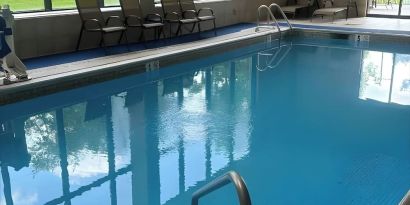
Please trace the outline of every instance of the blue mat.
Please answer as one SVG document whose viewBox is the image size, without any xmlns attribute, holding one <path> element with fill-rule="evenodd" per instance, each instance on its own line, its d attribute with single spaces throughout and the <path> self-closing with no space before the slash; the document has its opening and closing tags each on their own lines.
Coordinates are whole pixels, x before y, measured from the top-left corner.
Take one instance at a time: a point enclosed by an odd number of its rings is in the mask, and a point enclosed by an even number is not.
<svg viewBox="0 0 410 205">
<path fill-rule="evenodd" d="M 109 55 L 124 53 L 129 52 L 125 45 L 121 45 L 119 46 L 115 46 L 104 49 L 100 48 L 92 49 L 69 53 L 59 54 L 29 59 L 24 60 L 24 64 L 25 63 L 29 70 L 44 67 L 57 65 L 67 63 L 84 60 L 101 57 Z M 182 36 L 169 39 L 163 39 L 155 41 L 149 41 L 144 44 L 140 43 L 131 44 L 128 46 L 131 51 L 136 51 L 143 50 L 149 48 L 155 48 L 183 43 L 191 42 L 203 39 L 211 38 L 215 36 L 213 30 L 209 30 L 211 31 L 206 31 L 199 34 L 196 33 Z M 247 23 L 242 23 L 220 28 L 217 29 L 217 36 L 229 34 L 245 29 L 250 28 L 255 26 L 255 24 Z"/>
</svg>

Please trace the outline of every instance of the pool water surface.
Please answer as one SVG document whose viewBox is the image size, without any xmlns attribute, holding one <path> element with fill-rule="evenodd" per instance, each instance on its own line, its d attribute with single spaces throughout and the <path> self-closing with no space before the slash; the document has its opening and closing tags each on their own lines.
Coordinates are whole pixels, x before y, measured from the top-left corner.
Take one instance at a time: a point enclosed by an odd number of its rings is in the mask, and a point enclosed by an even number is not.
<svg viewBox="0 0 410 205">
<path fill-rule="evenodd" d="M 193 191 L 230 170 L 238 171 L 246 181 L 254 205 L 324 204 L 397 204 L 410 188 L 410 52 L 388 48 L 382 49 L 364 49 L 351 46 L 343 40 L 295 43 L 291 40 L 282 42 L 282 48 L 259 46 L 257 52 L 250 52 L 246 48 L 161 69 L 157 71 L 123 78 L 0 107 L 0 163 L 1 167 L 0 190 L 0 205 L 79 204 L 189 205 Z M 200 204 L 238 204 L 233 187 L 228 186 L 200 200 Z"/>
</svg>

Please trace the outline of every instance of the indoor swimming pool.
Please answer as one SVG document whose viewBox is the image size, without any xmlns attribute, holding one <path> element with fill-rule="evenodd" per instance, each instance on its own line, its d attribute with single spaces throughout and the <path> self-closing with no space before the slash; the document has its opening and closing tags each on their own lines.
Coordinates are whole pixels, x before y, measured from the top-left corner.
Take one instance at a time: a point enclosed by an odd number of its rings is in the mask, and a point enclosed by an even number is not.
<svg viewBox="0 0 410 205">
<path fill-rule="evenodd" d="M 246 181 L 254 205 L 279 205 L 302 204 L 316 205 L 375 204 L 397 204 L 410 188 L 410 49 L 398 44 L 382 45 L 375 44 L 358 46 L 347 40 L 303 39 L 289 39 L 280 42 L 280 47 L 262 44 L 227 52 L 222 55 L 206 57 L 144 73 L 32 99 L 0 107 L 0 205 L 74 204 L 149 205 L 190 205 L 192 193 L 210 181 L 230 170 L 238 171 Z M 201 204 L 238 204 L 234 189 L 231 184 L 201 199 Z"/>
</svg>

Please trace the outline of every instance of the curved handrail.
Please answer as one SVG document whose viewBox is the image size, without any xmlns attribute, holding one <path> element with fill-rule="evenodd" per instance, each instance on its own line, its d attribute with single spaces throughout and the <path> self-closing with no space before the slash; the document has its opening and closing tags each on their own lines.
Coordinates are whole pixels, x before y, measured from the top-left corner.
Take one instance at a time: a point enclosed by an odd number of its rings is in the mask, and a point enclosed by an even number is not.
<svg viewBox="0 0 410 205">
<path fill-rule="evenodd" d="M 277 64 L 275 64 L 272 66 L 268 66 L 269 69 L 273 69 L 277 67 L 283 60 L 288 54 L 292 48 L 292 44 L 288 45 L 284 45 L 280 47 L 280 49 L 284 47 L 287 47 L 287 50 L 285 52 L 276 63 Z M 270 61 L 269 64 L 269 65 L 272 64 L 275 59 L 276 59 L 277 55 L 275 55 L 275 58 Z M 280 52 L 279 50 L 278 54 Z"/>
<path fill-rule="evenodd" d="M 233 171 L 229 171 L 229 172 L 222 176 L 214 180 L 206 185 L 195 192 L 193 193 L 192 198 L 192 205 L 198 205 L 199 201 L 200 198 L 226 185 L 230 183 L 233 183 L 236 189 L 237 194 L 239 199 L 240 205 L 251 205 L 251 201 L 249 193 L 246 185 L 243 179 L 237 172 Z"/>
<path fill-rule="evenodd" d="M 286 21 L 289 26 L 289 27 L 292 31 L 293 28 L 284 12 L 283 11 L 278 4 L 274 3 L 273 3 L 269 6 L 269 10 L 270 10 L 274 7 L 276 7 L 278 9 L 282 16 Z"/>
<path fill-rule="evenodd" d="M 405 196 L 403 198 L 399 204 L 400 205 L 410 205 L 410 189 Z"/>
<path fill-rule="evenodd" d="M 286 21 L 291 31 L 293 28 L 284 12 L 283 11 L 278 4 L 274 3 L 272 3 L 269 7 L 265 5 L 261 5 L 258 9 L 257 24 L 256 32 L 257 30 L 258 32 L 260 27 L 261 29 L 260 22 L 261 10 L 264 9 L 266 9 L 268 13 L 267 12 L 268 17 L 267 19 L 269 25 L 270 23 L 270 19 L 272 19 L 276 24 L 276 26 L 279 32 L 281 32 L 279 24 L 272 12 L 272 8 L 275 7 L 278 9 L 282 16 Z"/>
<path fill-rule="evenodd" d="M 256 32 L 257 31 L 259 31 L 260 25 L 260 19 L 259 19 L 261 14 L 261 10 L 265 8 L 267 10 L 268 14 L 268 24 L 270 23 L 270 19 L 274 20 L 274 21 L 276 24 L 276 26 L 279 32 L 280 32 L 280 28 L 278 23 L 271 10 L 270 7 L 269 7 L 265 5 L 261 5 L 258 9 L 257 24 Z"/>
<path fill-rule="evenodd" d="M 260 68 L 259 61 L 259 55 L 273 55 L 271 54 L 258 53 L 258 62 L 256 67 L 258 71 L 265 71 L 269 69 L 273 69 L 277 67 L 283 60 L 288 54 L 292 48 L 292 44 L 288 45 L 284 45 L 280 46 L 277 48 L 278 50 L 273 56 L 273 58 L 266 64 L 265 68 Z M 271 65 L 273 62 L 277 57 L 283 47 L 287 47 L 287 49 L 285 52 L 274 65 Z"/>
</svg>

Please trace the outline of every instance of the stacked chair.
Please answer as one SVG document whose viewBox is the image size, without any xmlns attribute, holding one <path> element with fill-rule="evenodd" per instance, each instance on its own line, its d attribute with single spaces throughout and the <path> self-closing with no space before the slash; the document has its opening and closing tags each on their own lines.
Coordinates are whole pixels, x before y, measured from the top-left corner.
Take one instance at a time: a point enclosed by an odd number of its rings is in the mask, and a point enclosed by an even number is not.
<svg viewBox="0 0 410 205">
<path fill-rule="evenodd" d="M 165 39 L 164 29 L 164 25 L 162 17 L 158 14 L 148 14 L 144 17 L 139 0 L 120 0 L 121 7 L 124 18 L 125 26 L 129 28 L 138 28 L 142 29 L 140 36 L 140 40 L 145 42 L 145 38 L 144 31 L 150 29 L 155 31 L 155 39 L 159 39 L 162 33 Z"/>
<path fill-rule="evenodd" d="M 139 0 L 120 0 L 121 9 L 124 19 L 123 19 L 118 16 L 109 16 L 106 20 L 104 17 L 100 9 L 99 0 L 75 0 L 76 4 L 81 20 L 81 29 L 76 49 L 79 49 L 82 37 L 84 32 L 97 32 L 101 34 L 101 39 L 99 45 L 104 47 L 106 46 L 106 42 L 105 38 L 106 34 L 116 33 L 120 34 L 118 41 L 119 44 L 124 36 L 128 45 L 127 30 L 129 28 L 137 28 L 141 29 L 139 40 L 145 42 L 145 30 L 154 30 L 155 34 L 155 39 L 159 39 L 162 33 L 164 38 L 166 37 L 164 31 L 164 23 L 169 23 L 169 37 L 176 36 L 182 34 L 182 30 L 186 25 L 190 25 L 189 32 L 193 33 L 198 24 L 198 31 L 201 32 L 201 23 L 208 22 L 212 22 L 215 35 L 216 35 L 216 19 L 214 12 L 211 8 L 202 8 L 198 10 L 196 8 L 193 0 L 161 0 L 161 2 L 164 18 L 157 14 L 143 14 Z M 176 32 L 172 32 L 173 25 L 177 25 Z"/>
<path fill-rule="evenodd" d="M 105 20 L 100 8 L 99 1 L 97 0 L 76 0 L 76 5 L 82 22 L 81 26 L 80 35 L 77 44 L 76 50 L 79 49 L 83 33 L 86 32 L 96 32 L 101 34 L 101 39 L 99 45 L 104 47 L 106 46 L 105 37 L 106 34 L 115 33 L 121 33 L 119 38 L 118 43 L 120 43 L 122 38 L 125 34 L 126 41 L 128 41 L 126 34 L 126 28 L 122 20 L 119 16 L 110 16 Z M 110 22 L 114 22 L 115 19 L 115 24 Z"/>
<path fill-rule="evenodd" d="M 191 34 L 195 30 L 195 26 L 198 25 L 199 32 L 201 32 L 201 23 L 203 22 L 212 21 L 213 23 L 215 34 L 216 36 L 216 24 L 215 22 L 216 18 L 212 9 L 208 8 L 202 8 L 198 10 L 196 8 L 193 0 L 161 0 L 162 9 L 164 14 L 165 21 L 170 24 L 170 36 L 172 36 L 172 25 L 177 24 L 177 28 L 175 34 L 176 36 L 182 33 L 182 27 L 185 25 L 192 25 L 190 32 Z M 208 11 L 208 14 L 202 15 L 203 11 Z"/>
<path fill-rule="evenodd" d="M 201 31 L 201 23 L 211 21 L 213 22 L 213 29 L 216 36 L 216 18 L 214 14 L 214 11 L 210 8 L 202 8 L 198 10 L 196 8 L 193 0 L 179 0 L 179 2 L 183 16 L 184 18 L 188 17 L 188 13 L 191 13 L 199 20 L 198 25 L 198 29 L 200 33 Z M 207 12 L 207 14 L 202 14 L 205 12 Z"/>
</svg>

